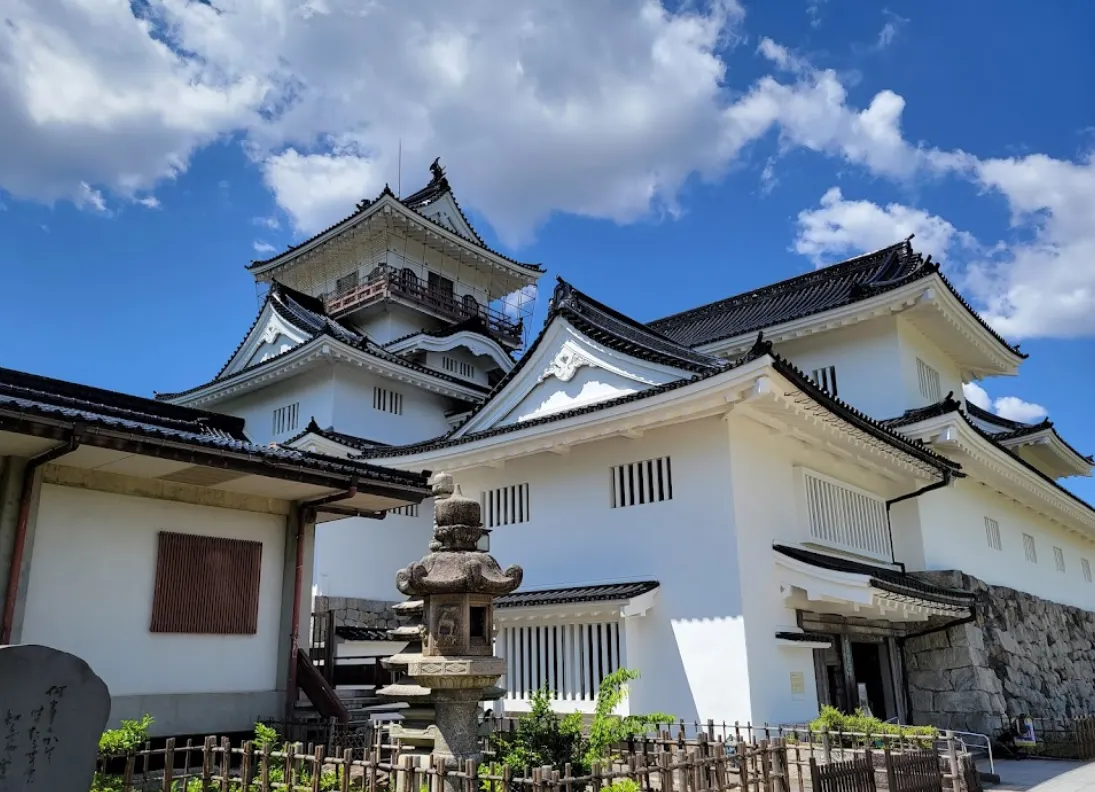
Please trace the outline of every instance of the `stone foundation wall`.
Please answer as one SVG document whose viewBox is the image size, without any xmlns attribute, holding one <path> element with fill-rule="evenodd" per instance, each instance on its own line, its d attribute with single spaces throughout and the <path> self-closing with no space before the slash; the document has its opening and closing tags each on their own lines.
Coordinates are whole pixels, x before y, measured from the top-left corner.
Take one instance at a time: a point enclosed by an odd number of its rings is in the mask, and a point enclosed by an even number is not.
<svg viewBox="0 0 1095 792">
<path fill-rule="evenodd" d="M 345 626 L 393 629 L 409 622 L 408 618 L 391 609 L 399 601 L 387 601 L 352 598 L 315 596 L 313 610 L 317 614 L 323 614 L 333 610 L 336 614 L 336 624 Z"/>
<path fill-rule="evenodd" d="M 1060 721 L 1095 712 L 1095 613 L 1045 600 L 1010 588 L 993 586 L 957 571 L 916 573 L 929 582 L 974 593 L 978 596 L 977 621 L 905 641 L 906 669 L 914 723 L 929 723 L 939 727 L 996 735 L 1007 719 L 1021 714 Z"/>
</svg>

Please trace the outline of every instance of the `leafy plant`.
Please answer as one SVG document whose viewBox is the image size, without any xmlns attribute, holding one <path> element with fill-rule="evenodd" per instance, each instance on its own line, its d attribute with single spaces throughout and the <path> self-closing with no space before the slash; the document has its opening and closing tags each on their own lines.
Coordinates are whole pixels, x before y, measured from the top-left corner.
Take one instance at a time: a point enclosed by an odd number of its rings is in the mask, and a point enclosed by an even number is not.
<svg viewBox="0 0 1095 792">
<path fill-rule="evenodd" d="M 120 728 L 104 731 L 100 738 L 98 750 L 100 756 L 105 758 L 123 755 L 136 750 L 148 740 L 149 729 L 154 721 L 150 714 L 145 714 L 139 721 L 131 720 L 121 720 Z"/>
<path fill-rule="evenodd" d="M 866 740 L 861 735 L 884 736 L 895 735 L 912 738 L 923 744 L 928 744 L 938 736 L 938 730 L 931 726 L 912 726 L 887 723 L 867 714 L 861 709 L 856 709 L 854 713 L 846 714 L 829 705 L 823 707 L 818 717 L 808 725 L 813 732 L 827 731 L 833 734 L 843 733 L 851 736 L 853 742 L 861 742 Z"/>
<path fill-rule="evenodd" d="M 676 718 L 664 713 L 620 716 L 615 714 L 615 710 L 626 699 L 628 692 L 627 683 L 639 678 L 639 672 L 630 669 L 622 668 L 607 675 L 600 684 L 596 700 L 593 720 L 589 731 L 588 744 L 584 757 L 586 765 L 611 759 L 611 752 L 615 746 L 631 737 L 645 733 L 658 724 L 672 722 Z"/>
</svg>

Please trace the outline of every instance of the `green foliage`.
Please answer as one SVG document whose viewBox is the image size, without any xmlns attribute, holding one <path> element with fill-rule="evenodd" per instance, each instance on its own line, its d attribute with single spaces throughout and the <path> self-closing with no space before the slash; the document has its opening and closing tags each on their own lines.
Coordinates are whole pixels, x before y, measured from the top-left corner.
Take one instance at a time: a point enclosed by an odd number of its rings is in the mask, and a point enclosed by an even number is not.
<svg viewBox="0 0 1095 792">
<path fill-rule="evenodd" d="M 592 724 L 589 731 L 588 744 L 584 758 L 587 765 L 610 759 L 613 747 L 633 736 L 645 733 L 658 724 L 675 721 L 673 716 L 662 713 L 621 716 L 614 714 L 616 709 L 627 698 L 627 683 L 639 678 L 639 672 L 630 669 L 622 668 L 604 677 L 599 687 Z"/>
<path fill-rule="evenodd" d="M 636 780 L 629 778 L 616 779 L 610 786 L 610 790 L 614 792 L 640 792 L 640 788 L 639 784 Z"/>
<path fill-rule="evenodd" d="M 889 735 L 920 738 L 921 742 L 930 744 L 930 741 L 937 737 L 938 731 L 933 726 L 911 726 L 886 723 L 875 717 L 867 715 L 861 708 L 850 714 L 845 714 L 831 706 L 825 706 L 815 720 L 809 724 L 811 731 L 819 732 L 825 730 L 834 734 L 841 733 L 853 735 L 875 735 L 880 736 Z"/>
<path fill-rule="evenodd" d="M 610 761 L 615 745 L 633 736 L 644 733 L 657 724 L 675 721 L 673 716 L 662 714 L 619 716 L 614 712 L 627 695 L 627 683 L 639 677 L 638 673 L 628 669 L 620 669 L 605 677 L 599 688 L 593 716 L 588 734 L 583 734 L 581 714 L 575 712 L 562 717 L 551 709 L 551 693 L 545 687 L 532 695 L 530 712 L 519 717 L 514 732 L 498 736 L 498 763 L 482 766 L 482 775 L 501 775 L 504 766 L 519 774 L 528 768 L 548 765 L 561 770 L 570 763 L 573 775 L 587 774 L 593 763 Z M 637 792 L 624 784 L 616 792 Z M 482 783 L 486 790 L 490 784 Z"/>
<path fill-rule="evenodd" d="M 129 720 L 123 720 L 119 728 L 105 731 L 100 738 L 98 751 L 102 758 L 123 755 L 136 750 L 148 740 L 148 733 L 154 719 L 146 713 L 139 721 Z"/>
</svg>

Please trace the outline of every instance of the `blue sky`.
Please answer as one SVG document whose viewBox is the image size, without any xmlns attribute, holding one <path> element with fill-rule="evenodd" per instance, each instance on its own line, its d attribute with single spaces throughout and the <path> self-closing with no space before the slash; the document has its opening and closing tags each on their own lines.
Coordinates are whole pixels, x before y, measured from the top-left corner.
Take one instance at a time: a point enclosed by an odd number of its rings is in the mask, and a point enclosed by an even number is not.
<svg viewBox="0 0 1095 792">
<path fill-rule="evenodd" d="M 1095 56 L 1084 33 L 1095 27 L 1095 7 L 1006 1 L 871 4 L 846 0 L 697 4 L 561 3 L 548 10 L 534 2 L 405 3 L 364 16 L 350 0 L 270 0 L 263 15 L 239 12 L 242 2 L 13 1 L 0 14 L 0 265 L 4 274 L 1 365 L 142 394 L 186 388 L 214 375 L 255 316 L 257 295 L 244 265 L 347 214 L 354 202 L 396 182 L 402 140 L 404 193 L 421 186 L 433 156 L 441 156 L 459 198 L 487 239 L 519 258 L 546 264 L 545 293 L 556 273 L 637 318 L 650 319 L 795 274 L 917 232 L 916 244 L 946 262 L 947 272 L 994 324 L 1031 354 L 1019 378 L 983 383 L 991 399 L 1016 396 L 1028 415 L 1046 408 L 1065 436 L 1083 451 L 1095 451 L 1095 431 L 1087 420 L 1095 315 L 1095 104 L 1088 100 Z M 1081 481 L 1076 491 L 1095 497 L 1095 487 Z"/>
</svg>

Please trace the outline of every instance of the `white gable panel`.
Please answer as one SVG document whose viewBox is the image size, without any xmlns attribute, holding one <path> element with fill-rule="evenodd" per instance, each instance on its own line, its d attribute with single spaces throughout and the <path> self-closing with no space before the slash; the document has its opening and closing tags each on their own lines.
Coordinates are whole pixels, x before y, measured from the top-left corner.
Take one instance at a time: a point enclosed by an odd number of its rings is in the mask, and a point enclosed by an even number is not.
<svg viewBox="0 0 1095 792">
<path fill-rule="evenodd" d="M 689 372 L 649 362 L 612 350 L 587 338 L 564 319 L 555 318 L 517 375 L 455 434 L 459 436 L 605 401 L 692 376 Z"/>
<path fill-rule="evenodd" d="M 281 354 L 297 346 L 310 338 L 306 333 L 288 323 L 275 312 L 268 302 L 245 340 L 219 377 L 228 376 L 276 355 Z"/>
<path fill-rule="evenodd" d="M 464 219 L 461 213 L 450 194 L 446 193 L 436 200 L 416 210 L 422 215 L 455 232 L 466 238 L 474 240 L 477 235 Z"/>
</svg>

